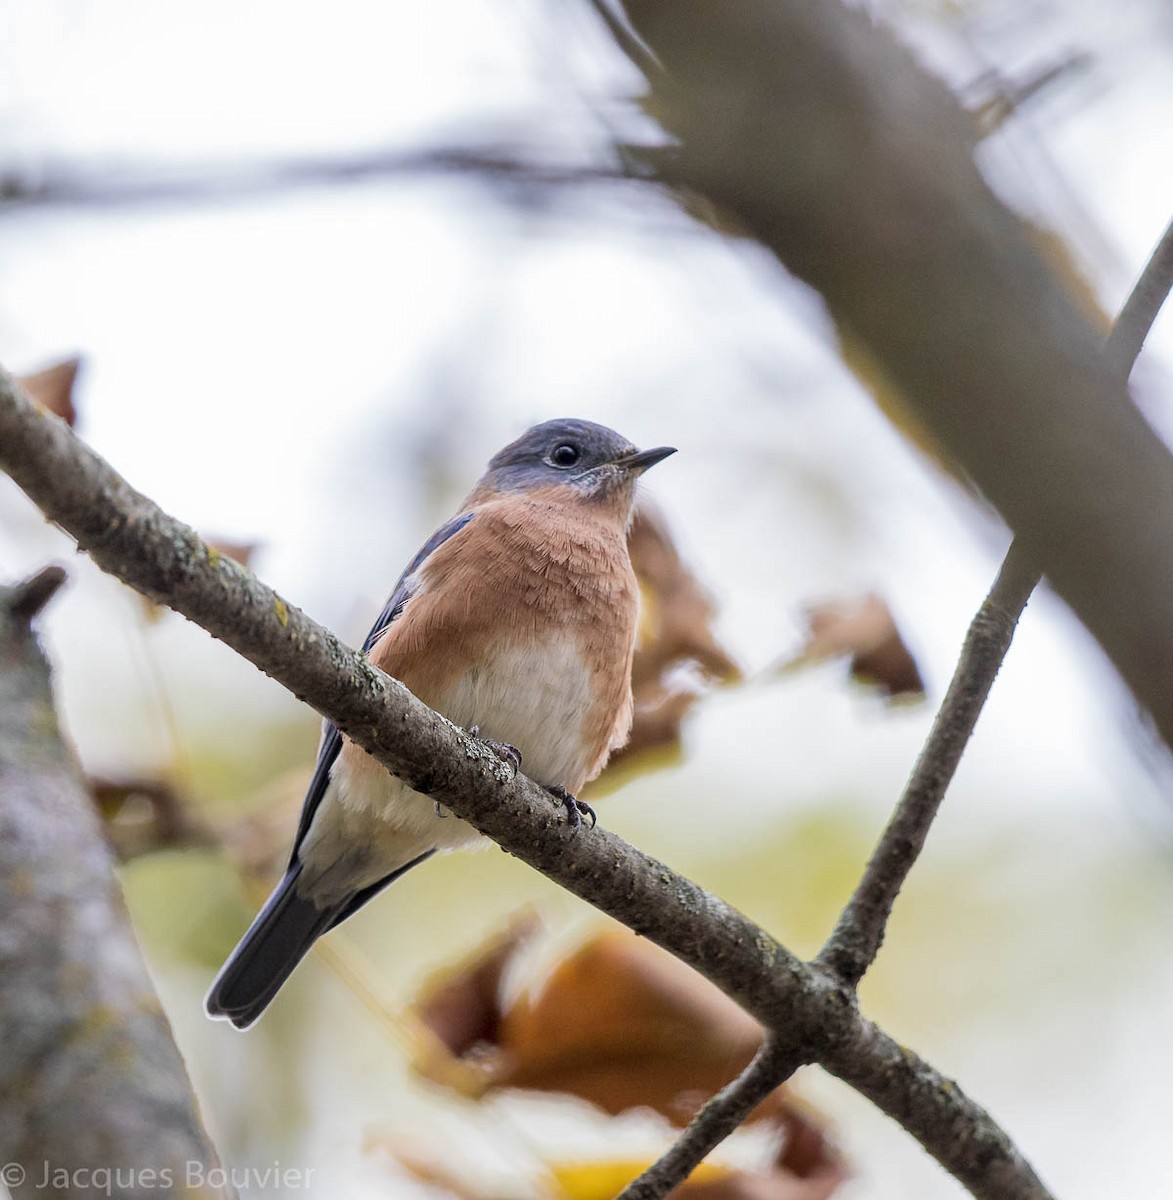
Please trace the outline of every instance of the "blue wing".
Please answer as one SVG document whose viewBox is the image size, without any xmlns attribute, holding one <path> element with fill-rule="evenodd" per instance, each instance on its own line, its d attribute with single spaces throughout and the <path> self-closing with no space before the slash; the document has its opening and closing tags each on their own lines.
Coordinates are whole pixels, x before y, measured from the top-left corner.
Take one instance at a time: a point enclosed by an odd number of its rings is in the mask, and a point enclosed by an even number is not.
<svg viewBox="0 0 1173 1200">
<path fill-rule="evenodd" d="M 367 654 L 405 607 L 411 598 L 410 580 L 422 564 L 438 547 L 465 527 L 473 518 L 474 513 L 464 513 L 447 522 L 428 539 L 406 567 L 362 646 L 362 654 Z M 315 769 L 303 805 L 298 828 L 290 858 L 290 868 L 296 864 L 298 849 L 307 832 L 328 784 L 330 772 L 342 746 L 342 735 L 331 722 L 325 721 Z"/>
</svg>

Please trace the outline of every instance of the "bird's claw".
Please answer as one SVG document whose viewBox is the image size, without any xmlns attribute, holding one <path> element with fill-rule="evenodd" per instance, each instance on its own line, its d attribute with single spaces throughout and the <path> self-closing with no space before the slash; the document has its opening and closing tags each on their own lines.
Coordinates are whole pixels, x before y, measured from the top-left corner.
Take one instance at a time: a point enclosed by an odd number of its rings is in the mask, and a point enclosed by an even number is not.
<svg viewBox="0 0 1173 1200">
<path fill-rule="evenodd" d="M 515 774 L 521 771 L 522 759 L 521 752 L 512 744 L 481 737 L 479 731 L 479 725 L 474 725 L 467 730 L 470 737 L 477 739 L 488 748 L 502 761 L 511 766 Z"/>
<path fill-rule="evenodd" d="M 597 822 L 597 817 L 592 807 L 588 804 L 580 800 L 561 785 L 553 785 L 545 789 L 550 795 L 563 804 L 567 812 L 567 816 L 574 833 L 578 832 L 582 825 L 584 816 L 589 820 L 589 826 L 592 830 Z"/>
</svg>

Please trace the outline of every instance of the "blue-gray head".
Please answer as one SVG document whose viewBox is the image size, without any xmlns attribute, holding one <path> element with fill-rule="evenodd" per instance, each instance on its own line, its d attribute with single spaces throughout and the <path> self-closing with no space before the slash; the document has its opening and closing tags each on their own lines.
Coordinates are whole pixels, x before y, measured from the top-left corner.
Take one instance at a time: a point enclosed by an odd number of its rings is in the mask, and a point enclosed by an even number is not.
<svg viewBox="0 0 1173 1200">
<path fill-rule="evenodd" d="M 478 487 L 496 492 L 530 491 L 553 486 L 571 486 L 585 498 L 612 494 L 624 487 L 629 488 L 640 474 L 676 451 L 671 446 L 640 451 L 629 441 L 605 426 L 579 419 L 555 419 L 535 426 L 493 457 Z"/>
</svg>

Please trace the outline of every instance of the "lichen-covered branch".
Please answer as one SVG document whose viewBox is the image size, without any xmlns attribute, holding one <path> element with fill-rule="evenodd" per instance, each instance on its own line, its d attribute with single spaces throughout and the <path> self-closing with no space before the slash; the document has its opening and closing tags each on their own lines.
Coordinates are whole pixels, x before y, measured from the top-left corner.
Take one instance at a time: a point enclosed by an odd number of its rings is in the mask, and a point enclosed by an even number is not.
<svg viewBox="0 0 1173 1200">
<path fill-rule="evenodd" d="M 194 620 L 314 707 L 414 788 L 426 792 L 545 875 L 692 966 L 801 1051 L 803 1061 L 839 1061 L 853 1044 L 878 1054 L 881 1047 L 866 1039 L 852 993 L 827 972 L 803 962 L 745 916 L 603 828 L 574 835 L 545 791 L 523 776 L 514 776 L 489 749 L 431 710 L 231 559 L 211 553 L 196 533 L 135 491 L 61 422 L 40 410 L 0 370 L 0 466 L 104 568 L 147 595 Z M 917 1110 L 918 1098 L 933 1095 L 942 1116 L 938 1137 L 930 1120 L 916 1124 L 917 1135 L 930 1153 L 985 1200 L 1046 1200 L 1048 1194 L 1026 1162 L 983 1109 L 912 1056 L 893 1063 L 887 1057 L 857 1068 L 874 1102 L 895 1118 Z M 954 1138 L 958 1122 L 969 1131 L 964 1143 Z"/>
<path fill-rule="evenodd" d="M 49 568 L 13 589 L 0 589 L 0 1164 L 14 1200 L 51 1195 L 86 1200 L 115 1194 L 137 1200 L 228 1195 L 215 1185 L 216 1155 L 202 1128 L 184 1068 L 141 958 L 121 897 L 112 861 L 80 769 L 59 734 L 46 664 L 29 624 L 65 577 L 58 568 Z"/>
</svg>

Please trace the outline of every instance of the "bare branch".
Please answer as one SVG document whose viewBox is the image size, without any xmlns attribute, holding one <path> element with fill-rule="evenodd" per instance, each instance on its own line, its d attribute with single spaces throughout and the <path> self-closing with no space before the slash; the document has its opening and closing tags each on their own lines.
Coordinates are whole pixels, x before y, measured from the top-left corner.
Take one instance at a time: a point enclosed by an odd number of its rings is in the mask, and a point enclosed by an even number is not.
<svg viewBox="0 0 1173 1200">
<path fill-rule="evenodd" d="M 801 1063 L 801 1056 L 792 1046 L 768 1039 L 754 1058 L 740 1075 L 709 1100 L 669 1150 L 624 1189 L 617 1200 L 659 1200 L 684 1181 L 708 1154 L 743 1123 L 757 1105 L 796 1070 Z"/>
<path fill-rule="evenodd" d="M 1016 624 L 1041 576 L 1017 539 L 1011 545 L 993 587 L 972 622 L 950 684 L 906 788 L 851 899 L 818 959 L 852 987 L 859 982 L 879 951 L 892 907 L 922 847 L 1012 640 Z M 1126 379 L 1173 284 L 1173 227 L 1171 223 L 1124 304 L 1103 351 L 1112 367 Z"/>
<path fill-rule="evenodd" d="M 0 371 L 0 466 L 105 569 L 204 627 L 313 706 L 413 788 L 429 794 L 549 878 L 674 954 L 716 984 L 766 1027 L 800 1049 L 803 1061 L 849 1062 L 853 1045 L 882 1057 L 854 1068 L 876 1102 L 897 1120 L 920 1113 L 915 1132 L 927 1150 L 984 1200 L 1044 1200 L 1045 1190 L 1007 1137 L 981 1108 L 910 1055 L 896 1061 L 857 1013 L 853 994 L 828 974 L 801 961 L 745 916 L 601 827 L 575 837 L 544 790 L 523 776 L 514 776 L 489 749 L 435 713 L 231 559 L 212 553 L 194 532 L 135 491 L 58 420 L 40 410 Z M 967 1129 L 966 1139 L 955 1138 L 957 1122 Z"/>
<path fill-rule="evenodd" d="M 992 1196 L 1007 1200 L 1048 1200 L 1050 1195 L 1013 1141 L 983 1110 L 967 1097 L 957 1105 L 949 1098 L 960 1090 L 957 1083 L 943 1075 L 866 1019 L 857 1021 L 853 1036 L 819 1060 L 823 1067 L 873 1102 L 911 1134 L 976 1197 Z M 936 1132 L 947 1129 L 951 1152 L 947 1165 L 923 1137 L 932 1129 L 936 1145 Z"/>
<path fill-rule="evenodd" d="M 228 165 L 160 174 L 149 169 L 96 173 L 65 168 L 43 170 L 35 181 L 0 177 L 0 219 L 25 207 L 122 207 L 178 201 L 205 202 L 282 193 L 306 188 L 360 184 L 375 180 L 426 177 L 463 179 L 473 183 L 521 191 L 566 189 L 599 184 L 629 184 L 629 177 L 621 168 L 586 162 L 552 162 L 523 147 L 504 143 L 497 145 L 456 145 L 423 150 L 381 149 L 345 157 L 275 161 L 242 169 Z"/>
<path fill-rule="evenodd" d="M 3 930 L 0 944 L 0 1161 L 7 1163 L 1 1180 L 18 1200 L 51 1194 L 85 1200 L 115 1193 L 133 1198 L 229 1194 L 215 1184 L 216 1155 L 202 1128 L 184 1068 L 141 958 L 118 890 L 113 863 L 77 764 L 61 739 L 53 707 L 47 665 L 28 624 L 64 579 L 64 571 L 52 566 L 13 589 L 0 589 L 0 894 Z"/>
<path fill-rule="evenodd" d="M 1105 346 L 1105 353 L 1110 367 L 1124 379 L 1128 378 L 1158 315 L 1173 288 L 1173 221 L 1171 221 L 1120 311 Z"/>
<path fill-rule="evenodd" d="M 1040 577 L 1016 541 L 1011 545 L 995 583 L 971 623 L 952 678 L 929 735 L 898 804 L 873 853 L 862 878 L 819 957 L 820 962 L 854 988 L 879 951 L 894 902 L 918 856 L 1011 643 L 1018 620 Z"/>
</svg>

